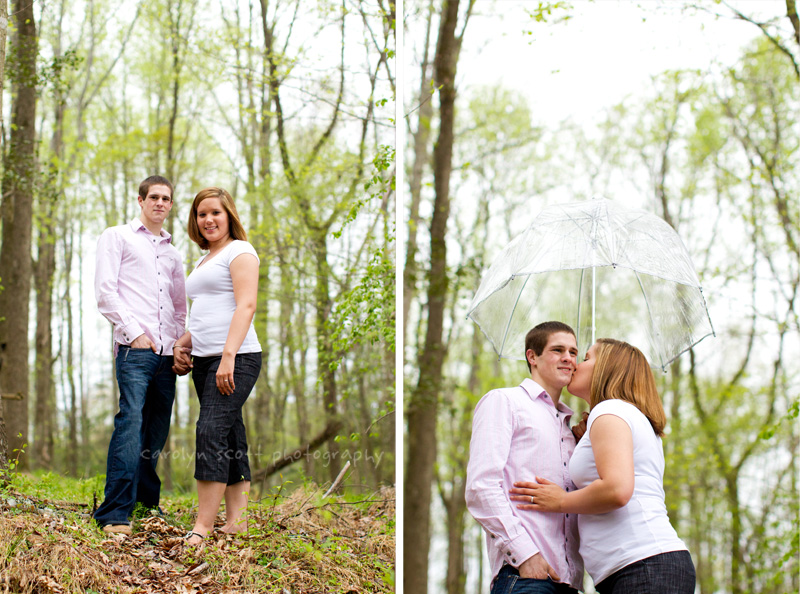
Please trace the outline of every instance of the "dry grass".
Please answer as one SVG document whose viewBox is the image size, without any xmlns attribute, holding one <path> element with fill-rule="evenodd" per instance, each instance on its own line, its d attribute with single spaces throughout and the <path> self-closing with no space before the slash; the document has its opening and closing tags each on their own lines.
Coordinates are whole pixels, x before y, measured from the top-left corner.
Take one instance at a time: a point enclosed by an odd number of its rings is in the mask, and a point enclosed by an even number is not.
<svg viewBox="0 0 800 594">
<path fill-rule="evenodd" d="M 298 594 L 330 592 L 391 592 L 394 588 L 394 491 L 388 488 L 361 501 L 348 502 L 342 498 L 321 499 L 321 491 L 312 487 L 299 490 L 281 501 L 270 499 L 250 505 L 248 533 L 236 536 L 214 535 L 198 547 L 186 547 L 182 537 L 193 510 L 163 501 L 167 518 L 151 517 L 135 522 L 133 537 L 108 537 L 71 504 L 41 503 L 12 494 L 17 500 L 9 504 L 9 495 L 0 495 L 0 592 L 28 593 L 177 593 L 270 592 Z"/>
</svg>

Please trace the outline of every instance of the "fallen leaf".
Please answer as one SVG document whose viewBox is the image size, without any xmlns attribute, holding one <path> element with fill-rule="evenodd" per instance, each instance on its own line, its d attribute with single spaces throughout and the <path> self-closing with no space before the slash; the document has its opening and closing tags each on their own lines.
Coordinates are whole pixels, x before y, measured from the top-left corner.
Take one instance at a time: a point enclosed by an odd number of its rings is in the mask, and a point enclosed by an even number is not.
<svg viewBox="0 0 800 594">
<path fill-rule="evenodd" d="M 189 569 L 186 574 L 189 575 L 196 575 L 200 573 L 209 567 L 209 564 L 206 562 L 203 562 L 196 564 Z"/>
</svg>

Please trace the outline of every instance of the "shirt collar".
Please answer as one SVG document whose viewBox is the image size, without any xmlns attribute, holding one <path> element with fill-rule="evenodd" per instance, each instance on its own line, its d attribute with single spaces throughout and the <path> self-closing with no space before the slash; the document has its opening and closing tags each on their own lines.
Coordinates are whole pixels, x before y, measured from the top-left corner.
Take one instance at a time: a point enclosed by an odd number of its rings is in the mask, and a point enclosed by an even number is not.
<svg viewBox="0 0 800 594">
<path fill-rule="evenodd" d="M 134 218 L 129 224 L 131 228 L 135 233 L 142 229 L 149 231 L 144 224 L 139 218 Z M 167 242 L 171 243 L 171 236 L 166 230 L 162 228 L 161 230 L 160 237 L 165 238 Z"/>
<path fill-rule="evenodd" d="M 547 394 L 546 390 L 536 382 L 530 378 L 526 378 L 519 386 L 529 395 L 532 401 Z M 571 408 L 564 404 L 561 398 L 556 409 L 560 412 L 564 413 L 569 416 L 574 415 L 574 411 Z M 552 400 L 548 398 L 548 402 L 552 403 Z"/>
</svg>

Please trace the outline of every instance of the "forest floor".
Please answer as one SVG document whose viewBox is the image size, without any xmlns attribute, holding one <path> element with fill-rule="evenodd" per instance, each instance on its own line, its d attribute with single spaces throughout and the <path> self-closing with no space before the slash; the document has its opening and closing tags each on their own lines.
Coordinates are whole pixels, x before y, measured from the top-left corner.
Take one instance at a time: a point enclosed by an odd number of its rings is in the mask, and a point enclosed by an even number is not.
<svg viewBox="0 0 800 594">
<path fill-rule="evenodd" d="M 163 516 L 150 515 L 134 520 L 132 537 L 104 534 L 89 518 L 98 481 L 90 485 L 66 479 L 50 474 L 34 477 L 17 474 L 10 484 L 0 488 L 0 593 L 28 594 L 107 593 L 131 594 L 138 593 L 204 594 L 273 592 L 283 594 L 393 592 L 395 569 L 395 491 L 389 488 L 361 497 L 335 495 L 323 499 L 323 491 L 310 484 L 286 494 L 282 489 L 248 506 L 248 533 L 232 536 L 219 533 L 198 546 L 187 546 L 183 538 L 191 527 L 196 511 L 196 496 L 162 497 Z"/>
</svg>

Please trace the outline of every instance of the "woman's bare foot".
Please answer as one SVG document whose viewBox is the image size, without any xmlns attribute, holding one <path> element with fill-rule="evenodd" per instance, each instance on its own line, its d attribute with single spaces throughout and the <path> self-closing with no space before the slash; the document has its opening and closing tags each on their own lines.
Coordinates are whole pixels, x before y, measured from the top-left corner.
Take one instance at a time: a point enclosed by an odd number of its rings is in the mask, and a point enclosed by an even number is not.
<svg viewBox="0 0 800 594">
<path fill-rule="evenodd" d="M 235 524 L 226 524 L 219 530 L 226 534 L 236 534 L 244 532 L 247 530 L 246 522 L 243 520 L 241 520 Z"/>
</svg>

